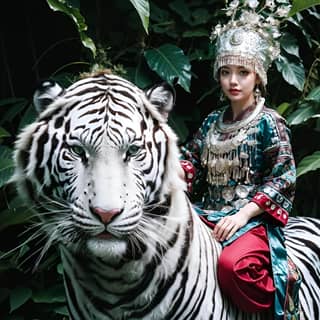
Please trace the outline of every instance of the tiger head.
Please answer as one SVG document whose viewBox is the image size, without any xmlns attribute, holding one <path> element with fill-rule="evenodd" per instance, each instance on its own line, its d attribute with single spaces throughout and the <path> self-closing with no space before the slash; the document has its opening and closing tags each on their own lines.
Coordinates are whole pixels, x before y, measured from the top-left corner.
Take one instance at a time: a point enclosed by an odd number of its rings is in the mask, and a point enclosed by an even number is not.
<svg viewBox="0 0 320 320">
<path fill-rule="evenodd" d="M 17 186 L 18 193 L 32 203 L 41 221 L 41 230 L 45 232 L 50 243 L 61 243 L 75 250 L 87 250 L 96 255 L 122 255 L 129 251 L 129 241 L 131 246 L 139 242 L 140 237 L 150 237 L 155 227 L 148 226 L 156 208 L 169 205 L 172 194 L 185 189 L 185 184 L 179 176 L 179 152 L 176 144 L 177 138 L 166 122 L 166 116 L 174 102 L 174 95 L 167 85 L 160 85 L 144 91 L 121 77 L 105 73 L 100 73 L 82 79 L 65 89 L 50 81 L 44 82 L 34 95 L 34 103 L 39 115 L 35 122 L 25 128 L 19 136 L 15 145 L 15 171 L 13 179 Z"/>
</svg>

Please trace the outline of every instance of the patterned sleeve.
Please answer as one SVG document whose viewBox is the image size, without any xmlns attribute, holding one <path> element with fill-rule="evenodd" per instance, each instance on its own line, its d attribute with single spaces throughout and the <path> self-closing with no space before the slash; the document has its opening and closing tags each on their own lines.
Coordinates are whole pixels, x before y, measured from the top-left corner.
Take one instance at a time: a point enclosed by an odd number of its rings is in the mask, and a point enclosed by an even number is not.
<svg viewBox="0 0 320 320">
<path fill-rule="evenodd" d="M 264 168 L 263 172 L 262 183 L 252 201 L 256 203 L 268 214 L 279 223 L 283 226 L 287 223 L 289 214 L 291 210 L 295 192 L 296 176 L 296 169 L 290 139 L 290 131 L 286 125 L 285 120 L 273 111 L 269 111 L 264 119 L 264 123 L 262 132 L 263 148 L 263 158 Z"/>
</svg>

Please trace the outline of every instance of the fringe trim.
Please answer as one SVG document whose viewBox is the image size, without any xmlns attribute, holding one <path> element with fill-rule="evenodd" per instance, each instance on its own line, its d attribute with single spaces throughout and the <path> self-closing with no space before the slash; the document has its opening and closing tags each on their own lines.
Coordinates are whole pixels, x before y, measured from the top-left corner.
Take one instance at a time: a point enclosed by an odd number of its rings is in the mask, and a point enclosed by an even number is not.
<svg viewBox="0 0 320 320">
<path fill-rule="evenodd" d="M 233 54 L 223 53 L 217 57 L 214 66 L 214 76 L 217 81 L 218 79 L 218 72 L 221 67 L 229 64 L 232 65 L 240 65 L 244 67 L 248 68 L 254 71 L 258 74 L 261 79 L 263 85 L 265 86 L 267 83 L 267 75 L 262 65 L 257 58 L 248 56 L 244 56 L 240 54 L 242 53 L 237 54 Z"/>
</svg>

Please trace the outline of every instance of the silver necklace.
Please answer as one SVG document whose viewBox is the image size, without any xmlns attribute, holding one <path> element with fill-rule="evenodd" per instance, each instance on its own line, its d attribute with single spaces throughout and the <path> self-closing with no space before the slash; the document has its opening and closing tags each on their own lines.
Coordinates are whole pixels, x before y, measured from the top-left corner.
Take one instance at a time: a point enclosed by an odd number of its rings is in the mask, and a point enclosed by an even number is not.
<svg viewBox="0 0 320 320">
<path fill-rule="evenodd" d="M 258 102 L 255 108 L 252 112 L 247 118 L 231 123 L 224 123 L 223 120 L 226 109 L 222 111 L 217 121 L 216 127 L 220 132 L 225 133 L 229 133 L 240 129 L 246 126 L 258 116 L 264 105 L 265 99 L 261 97 Z"/>
<path fill-rule="evenodd" d="M 225 109 L 220 115 L 216 122 L 212 124 L 211 128 L 208 132 L 201 158 L 203 166 L 207 166 L 208 170 L 207 181 L 213 185 L 227 185 L 231 178 L 235 181 L 249 183 L 250 179 L 250 171 L 252 156 L 256 151 L 256 134 L 258 130 L 256 123 L 263 108 L 265 99 L 261 97 L 255 108 L 249 116 L 243 120 L 228 124 L 223 122 Z M 229 137 L 220 138 L 225 134 Z"/>
</svg>

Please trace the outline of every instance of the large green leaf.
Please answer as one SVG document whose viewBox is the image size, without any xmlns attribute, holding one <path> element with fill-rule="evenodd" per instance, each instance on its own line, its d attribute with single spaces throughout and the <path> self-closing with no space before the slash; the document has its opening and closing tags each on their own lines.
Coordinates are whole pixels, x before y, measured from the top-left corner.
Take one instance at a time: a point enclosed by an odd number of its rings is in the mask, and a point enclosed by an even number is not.
<svg viewBox="0 0 320 320">
<path fill-rule="evenodd" d="M 27 125 L 33 122 L 37 116 L 38 114 L 36 110 L 33 105 L 34 104 L 30 104 L 24 113 L 20 121 L 19 125 L 19 129 L 21 129 L 25 127 Z"/>
<path fill-rule="evenodd" d="M 289 16 L 292 16 L 299 12 L 308 8 L 312 6 L 320 5 L 320 1 L 318 0 L 293 0 L 292 5 L 292 7 L 289 13 Z"/>
<path fill-rule="evenodd" d="M 178 78 L 177 83 L 183 87 L 187 92 L 190 92 L 191 72 L 191 65 L 188 57 L 184 55 L 183 51 L 179 47 L 169 44 L 164 44 L 158 48 L 147 50 L 144 54 L 147 62 L 151 69 L 155 71 L 161 78 L 172 84 L 175 79 Z"/>
<path fill-rule="evenodd" d="M 305 99 L 308 100 L 313 101 L 320 102 L 320 86 L 317 87 L 312 89 Z"/>
<path fill-rule="evenodd" d="M 26 208 L 27 207 L 21 207 L 21 200 L 19 197 L 20 206 L 14 207 L 10 209 L 4 210 L 1 211 L 0 220 L 0 231 L 4 230 L 9 227 L 11 226 L 18 225 L 28 222 L 34 215 L 34 214 L 31 210 Z"/>
<path fill-rule="evenodd" d="M 2 108 L 0 110 L 1 114 L 0 120 L 0 124 L 6 123 L 7 122 L 11 122 L 17 115 L 21 114 L 27 105 L 29 103 L 27 99 L 23 98 L 10 98 L 8 99 L 1 99 L 0 102 L 0 107 L 3 107 L 4 110 L 1 110 Z"/>
<path fill-rule="evenodd" d="M 60 306 L 56 307 L 53 309 L 55 313 L 66 316 L 70 315 L 69 314 L 67 306 L 63 305 L 64 306 Z M 66 319 L 68 318 L 64 318 L 62 319 Z"/>
<path fill-rule="evenodd" d="M 287 117 L 287 122 L 288 120 L 289 125 L 297 125 L 301 124 L 306 121 L 312 117 L 316 115 L 316 113 L 314 109 L 311 105 L 307 105 L 304 107 L 300 108 L 296 110 L 291 114 Z"/>
<path fill-rule="evenodd" d="M 11 312 L 17 309 L 27 301 L 32 295 L 32 291 L 30 288 L 22 287 L 17 287 L 13 289 L 10 294 L 10 312 Z"/>
<path fill-rule="evenodd" d="M 11 149 L 5 146 L 0 146 L 0 187 L 1 187 L 6 184 L 11 177 L 13 173 L 14 169 L 14 165 L 12 159 L 12 153 Z"/>
<path fill-rule="evenodd" d="M 290 108 L 290 104 L 288 102 L 284 102 L 278 106 L 277 109 L 277 110 L 280 115 L 284 115 L 286 111 Z"/>
<path fill-rule="evenodd" d="M 32 300 L 37 303 L 48 303 L 65 302 L 66 300 L 63 284 L 58 284 L 52 287 L 46 288 L 45 288 L 34 293 L 32 297 Z"/>
<path fill-rule="evenodd" d="M 277 60 L 276 61 L 276 65 L 278 69 L 282 74 L 283 78 L 290 84 L 297 88 L 298 90 L 302 92 L 304 87 L 305 79 L 305 71 L 303 65 L 300 63 L 296 63 L 289 61 L 286 57 L 282 56 Z"/>
<path fill-rule="evenodd" d="M 62 0 L 47 0 L 47 2 L 49 6 L 53 11 L 57 11 L 62 12 L 69 16 L 73 20 L 77 27 L 80 37 L 82 43 L 86 48 L 90 49 L 94 57 L 96 54 L 96 48 L 94 43 L 93 40 L 86 35 L 85 31 L 87 31 L 87 26 L 84 18 L 81 14 L 79 8 L 76 6 L 74 1 Z"/>
<path fill-rule="evenodd" d="M 0 140 L 1 138 L 10 137 L 10 133 L 5 129 L 2 127 L 0 127 Z"/>
<path fill-rule="evenodd" d="M 151 86 L 153 83 L 152 79 L 150 78 L 148 74 L 150 74 L 150 69 L 144 64 L 142 67 L 140 63 L 135 67 L 130 67 L 126 68 L 126 71 L 125 78 L 134 83 L 140 88 L 145 88 Z M 148 70 L 146 72 L 145 68 L 146 69 Z"/>
<path fill-rule="evenodd" d="M 149 20 L 150 14 L 150 10 L 149 1 L 147 0 L 130 0 L 130 1 L 137 11 L 141 20 L 143 26 L 147 34 L 148 34 Z"/>
<path fill-rule="evenodd" d="M 282 48 L 288 53 L 295 56 L 300 59 L 299 51 L 299 47 L 297 43 L 297 39 L 291 34 L 289 33 L 285 33 L 282 37 L 280 43 Z"/>
<path fill-rule="evenodd" d="M 320 151 L 317 151 L 311 155 L 304 158 L 300 161 L 297 167 L 297 177 L 301 176 L 306 173 L 312 171 L 316 170 L 320 168 Z"/>
</svg>

